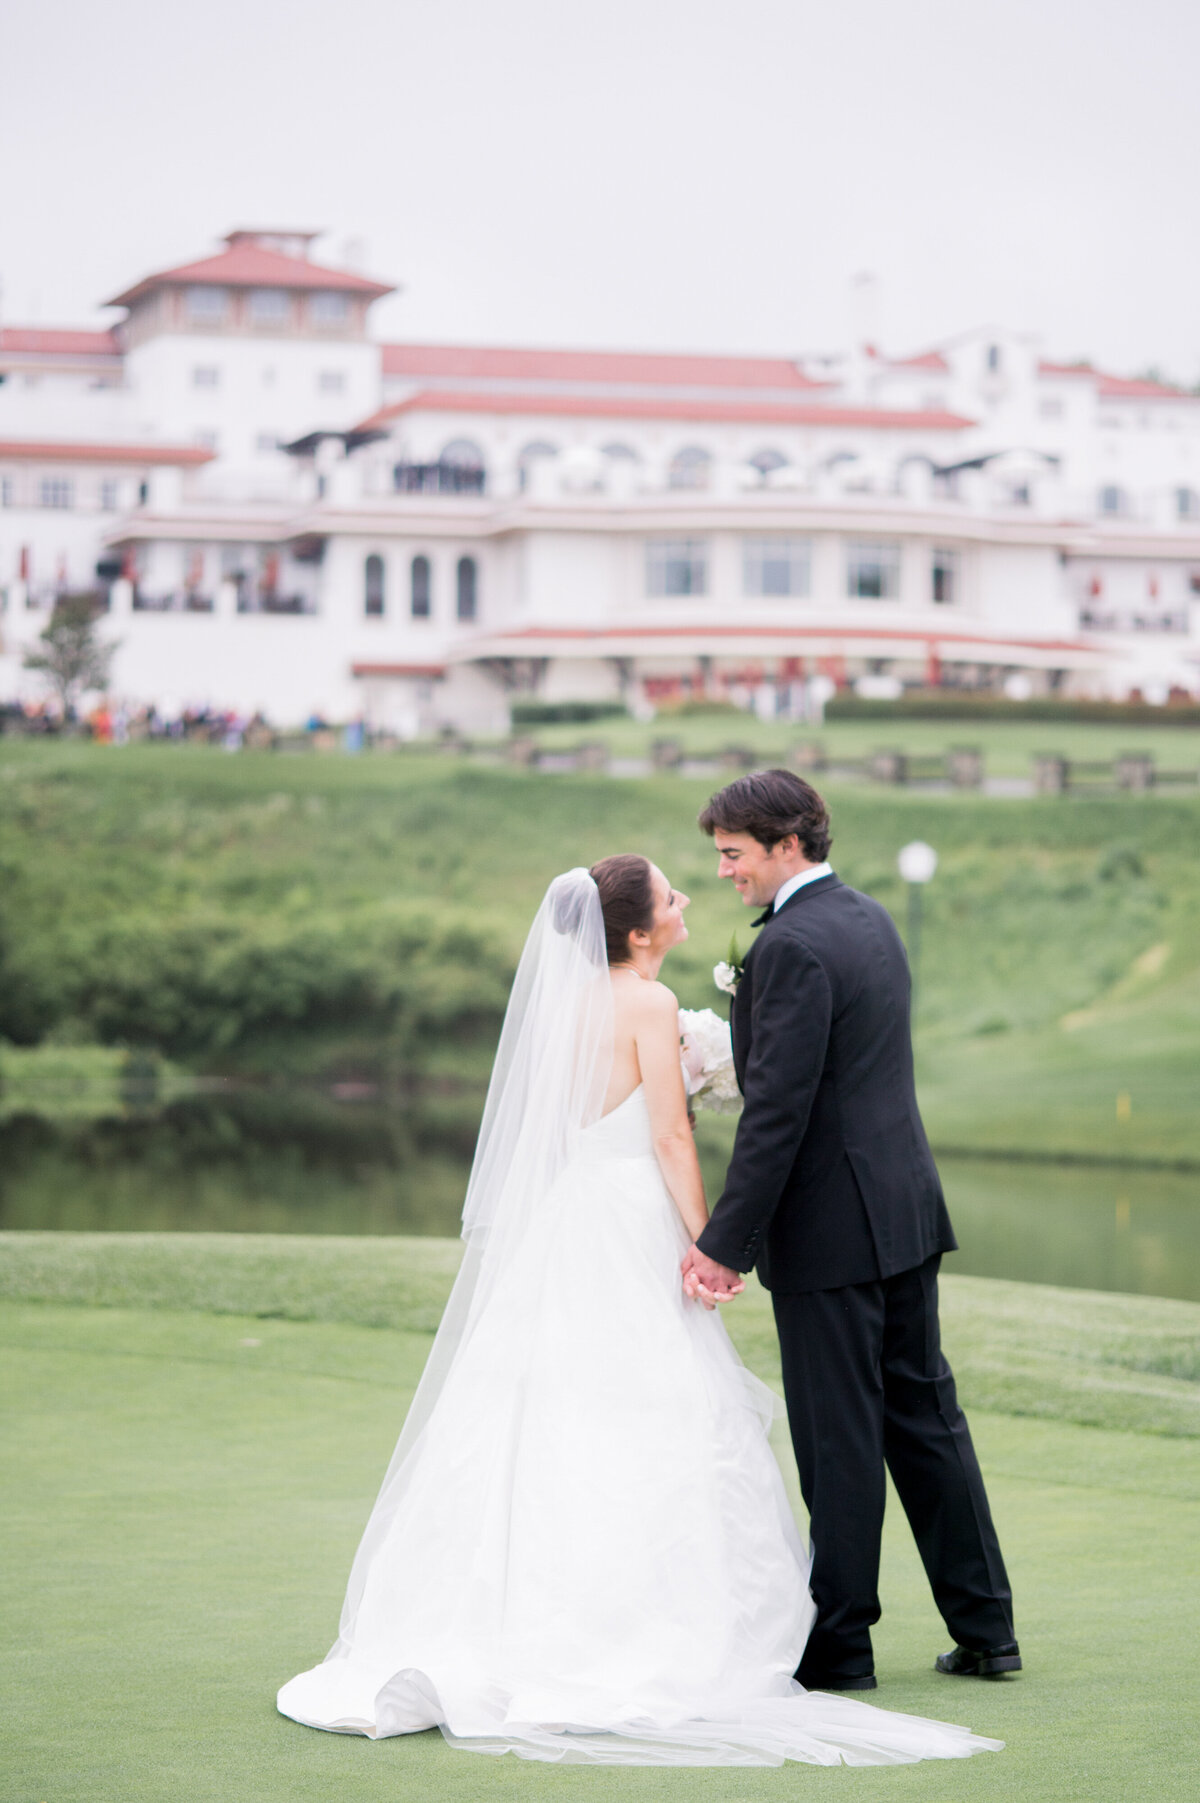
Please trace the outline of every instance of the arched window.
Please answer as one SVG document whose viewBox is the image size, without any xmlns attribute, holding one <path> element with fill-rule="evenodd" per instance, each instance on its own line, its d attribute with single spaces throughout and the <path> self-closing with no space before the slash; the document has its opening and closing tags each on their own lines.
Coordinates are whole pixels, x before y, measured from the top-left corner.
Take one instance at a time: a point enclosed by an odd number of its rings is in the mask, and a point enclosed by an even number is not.
<svg viewBox="0 0 1200 1803">
<path fill-rule="evenodd" d="M 518 454 L 518 471 L 519 487 L 522 492 L 528 487 L 531 465 L 539 459 L 556 457 L 559 453 L 558 446 L 547 440 L 535 440 L 525 445 Z"/>
<path fill-rule="evenodd" d="M 364 568 L 364 611 L 367 616 L 383 617 L 385 610 L 385 568 L 382 556 L 372 553 L 366 558 Z"/>
<path fill-rule="evenodd" d="M 459 559 L 457 566 L 457 617 L 459 621 L 475 621 L 477 614 L 477 568 L 474 558 L 465 556 Z"/>
<path fill-rule="evenodd" d="M 411 616 L 415 619 L 425 619 L 431 616 L 431 570 L 429 558 L 422 553 L 413 558 L 411 565 Z"/>
<path fill-rule="evenodd" d="M 672 460 L 668 474 L 668 488 L 680 490 L 698 490 L 708 488 L 712 461 L 710 453 L 700 447 L 688 446 L 681 449 Z"/>
<path fill-rule="evenodd" d="M 449 442 L 440 452 L 436 462 L 411 462 L 406 459 L 393 467 L 393 481 L 396 491 L 404 493 L 483 493 L 486 485 L 486 470 L 482 451 L 473 441 L 458 439 Z"/>
<path fill-rule="evenodd" d="M 637 450 L 626 444 L 619 442 L 612 442 L 602 446 L 602 455 L 617 461 L 640 461 L 640 456 Z"/>
<path fill-rule="evenodd" d="M 746 460 L 749 466 L 759 471 L 764 479 L 773 471 L 786 467 L 788 463 L 787 457 L 774 448 L 764 448 L 756 452 Z"/>
<path fill-rule="evenodd" d="M 482 450 L 472 441 L 456 438 L 446 445 L 440 453 L 439 461 L 443 466 L 479 472 L 484 469 L 484 460 Z"/>
</svg>

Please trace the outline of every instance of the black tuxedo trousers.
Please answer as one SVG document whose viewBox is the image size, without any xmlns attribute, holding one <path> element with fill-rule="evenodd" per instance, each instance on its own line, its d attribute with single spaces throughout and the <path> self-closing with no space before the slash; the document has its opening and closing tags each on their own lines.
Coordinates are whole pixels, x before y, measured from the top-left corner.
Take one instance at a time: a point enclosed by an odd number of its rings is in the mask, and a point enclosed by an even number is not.
<svg viewBox="0 0 1200 1803">
<path fill-rule="evenodd" d="M 879 1619 L 878 1575 L 885 1502 L 885 1462 L 910 1524 L 938 1607 L 956 1643 L 979 1652 L 1014 1641 L 1009 1584 L 966 1420 L 957 1402 L 954 1378 L 940 1348 L 937 1305 L 939 1255 L 894 1277 L 835 1289 L 773 1295 L 789 1421 L 804 1499 L 810 1513 L 813 1560 L 811 1587 L 818 1615 L 798 1672 L 799 1682 L 813 1688 L 832 1676 L 861 1676 L 874 1671 L 869 1628 Z"/>
</svg>

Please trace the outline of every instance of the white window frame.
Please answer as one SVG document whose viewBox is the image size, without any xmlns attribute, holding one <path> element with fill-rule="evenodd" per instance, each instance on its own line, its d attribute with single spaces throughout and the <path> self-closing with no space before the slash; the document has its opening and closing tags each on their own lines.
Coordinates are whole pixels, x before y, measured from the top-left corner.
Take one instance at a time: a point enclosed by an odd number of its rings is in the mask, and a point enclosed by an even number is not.
<svg viewBox="0 0 1200 1803">
<path fill-rule="evenodd" d="M 71 478 L 63 476 L 44 476 L 40 479 L 38 488 L 39 504 L 42 508 L 61 511 L 69 511 L 74 509 L 74 483 Z"/>
<path fill-rule="evenodd" d="M 248 298 L 248 313 L 251 323 L 258 326 L 285 325 L 291 320 L 291 294 L 287 288 L 264 287 L 250 290 Z"/>
<path fill-rule="evenodd" d="M 340 327 L 349 323 L 351 316 L 350 300 L 348 295 L 339 290 L 316 290 L 311 293 L 309 300 L 309 319 L 312 324 L 319 327 Z"/>
<path fill-rule="evenodd" d="M 901 592 L 902 562 L 899 542 L 888 540 L 851 540 L 846 547 L 846 593 L 849 598 L 859 600 L 899 600 Z M 879 593 L 861 587 L 862 572 L 874 566 L 880 571 Z"/>
<path fill-rule="evenodd" d="M 956 606 L 961 602 L 962 580 L 962 560 L 958 549 L 953 546 L 936 545 L 932 548 L 930 562 L 930 584 L 929 597 L 931 604 L 941 606 Z M 936 594 L 939 571 L 949 576 L 948 592 L 940 597 Z"/>
<path fill-rule="evenodd" d="M 788 535 L 763 535 L 743 539 L 743 591 L 748 597 L 776 599 L 801 599 L 810 597 L 812 590 L 812 539 Z M 780 578 L 776 572 L 787 572 Z M 777 585 L 781 578 L 784 586 Z"/>
<path fill-rule="evenodd" d="M 646 591 L 649 597 L 673 599 L 708 595 L 710 551 L 708 538 L 688 536 L 650 539 L 646 541 Z M 686 569 L 689 573 L 682 581 L 677 573 Z"/>
<path fill-rule="evenodd" d="M 212 284 L 192 284 L 185 289 L 185 312 L 189 323 L 196 324 L 222 323 L 228 318 L 230 307 L 229 291 L 223 286 Z"/>
</svg>

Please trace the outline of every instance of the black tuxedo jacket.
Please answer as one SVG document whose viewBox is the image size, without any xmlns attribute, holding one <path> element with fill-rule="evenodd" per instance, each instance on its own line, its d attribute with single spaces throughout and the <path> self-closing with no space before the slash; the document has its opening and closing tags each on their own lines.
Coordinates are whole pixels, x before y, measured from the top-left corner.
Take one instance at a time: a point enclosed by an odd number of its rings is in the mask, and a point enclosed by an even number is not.
<svg viewBox="0 0 1200 1803">
<path fill-rule="evenodd" d="M 745 1100 L 724 1190 L 697 1245 L 708 1256 L 743 1273 L 755 1265 L 766 1288 L 785 1293 L 829 1289 L 894 1276 L 956 1246 L 939 1179 L 919 1115 L 915 1093 L 909 1018 L 910 982 L 905 950 L 890 916 L 881 905 L 829 875 L 802 886 L 765 923 L 747 958 L 732 1010 L 733 1059 Z"/>
</svg>

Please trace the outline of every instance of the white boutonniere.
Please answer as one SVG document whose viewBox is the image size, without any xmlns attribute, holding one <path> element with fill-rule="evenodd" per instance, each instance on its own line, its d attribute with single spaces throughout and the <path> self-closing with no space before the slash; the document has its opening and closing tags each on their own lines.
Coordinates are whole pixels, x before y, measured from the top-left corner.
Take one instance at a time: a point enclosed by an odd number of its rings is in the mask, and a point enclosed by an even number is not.
<svg viewBox="0 0 1200 1803">
<path fill-rule="evenodd" d="M 731 996 L 735 996 L 743 975 L 744 967 L 739 951 L 736 936 L 731 941 L 728 959 L 715 965 L 713 969 L 713 981 L 718 990 Z"/>
</svg>

